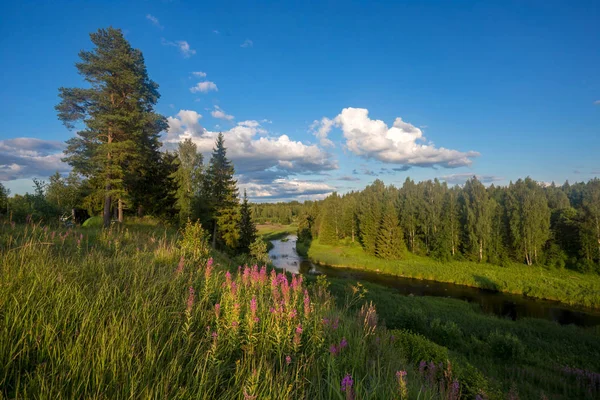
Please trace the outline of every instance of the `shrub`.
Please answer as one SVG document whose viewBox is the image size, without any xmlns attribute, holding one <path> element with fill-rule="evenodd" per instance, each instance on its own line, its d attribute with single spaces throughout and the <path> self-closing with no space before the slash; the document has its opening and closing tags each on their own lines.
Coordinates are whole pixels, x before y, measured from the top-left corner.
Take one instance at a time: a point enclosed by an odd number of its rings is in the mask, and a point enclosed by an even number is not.
<svg viewBox="0 0 600 400">
<path fill-rule="evenodd" d="M 445 363 L 448 359 L 448 349 L 431 341 L 419 334 L 413 333 L 407 330 L 393 330 L 391 334 L 395 337 L 394 342 L 396 348 L 400 349 L 402 353 L 412 364 L 417 365 L 422 361 L 432 361 L 436 363 L 442 362 Z"/>
<path fill-rule="evenodd" d="M 203 228 L 200 222 L 191 222 L 189 219 L 185 226 L 181 231 L 181 237 L 178 243 L 181 250 L 184 256 L 194 262 L 199 262 L 208 258 L 210 252 L 209 235 Z"/>
<path fill-rule="evenodd" d="M 463 335 L 462 331 L 455 322 L 451 321 L 443 322 L 438 318 L 436 318 L 431 321 L 430 325 L 432 332 L 432 334 L 436 341 L 437 342 L 450 347 L 457 345 L 460 341 Z"/>
<path fill-rule="evenodd" d="M 257 238 L 250 246 L 249 251 L 250 249 L 250 256 L 253 261 L 254 262 L 259 265 L 267 265 L 270 261 L 268 254 L 267 245 L 261 238 Z"/>
<path fill-rule="evenodd" d="M 497 357 L 503 359 L 511 359 L 515 360 L 521 358 L 524 354 L 524 346 L 516 336 L 510 333 L 501 333 L 496 331 L 491 333 L 487 338 L 487 342 L 493 354 Z"/>
</svg>

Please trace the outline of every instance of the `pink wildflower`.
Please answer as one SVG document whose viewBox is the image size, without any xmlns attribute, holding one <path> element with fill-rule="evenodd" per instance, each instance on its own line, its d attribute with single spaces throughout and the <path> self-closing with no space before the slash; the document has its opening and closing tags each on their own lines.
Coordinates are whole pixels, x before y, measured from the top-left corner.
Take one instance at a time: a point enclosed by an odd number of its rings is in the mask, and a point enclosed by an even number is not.
<svg viewBox="0 0 600 400">
<path fill-rule="evenodd" d="M 182 256 L 181 255 L 176 271 L 176 275 L 180 275 L 183 271 L 185 263 L 184 257 Z"/>
<path fill-rule="evenodd" d="M 186 309 L 187 313 L 190 313 L 193 307 L 195 298 L 195 291 L 191 285 L 189 288 L 189 293 L 187 301 L 187 307 Z"/>
<path fill-rule="evenodd" d="M 220 303 L 216 303 L 214 309 L 215 307 L 215 313 L 217 320 L 220 316 Z"/>
</svg>

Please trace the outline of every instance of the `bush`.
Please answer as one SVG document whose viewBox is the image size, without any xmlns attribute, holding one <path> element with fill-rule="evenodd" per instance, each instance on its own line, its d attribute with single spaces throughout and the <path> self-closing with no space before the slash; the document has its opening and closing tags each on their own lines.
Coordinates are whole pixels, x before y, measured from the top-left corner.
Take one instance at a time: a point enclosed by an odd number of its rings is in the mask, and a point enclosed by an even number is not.
<svg viewBox="0 0 600 400">
<path fill-rule="evenodd" d="M 514 335 L 510 333 L 501 333 L 497 331 L 491 333 L 488 337 L 487 342 L 490 347 L 493 354 L 497 357 L 503 359 L 509 359 L 516 360 L 522 357 L 525 351 L 524 346 L 520 340 Z"/>
<path fill-rule="evenodd" d="M 178 244 L 184 256 L 194 262 L 199 262 L 207 259 L 210 253 L 209 236 L 208 232 L 204 230 L 200 222 L 191 222 L 189 219 L 185 226 L 181 231 L 181 237 L 178 242 Z"/>
<path fill-rule="evenodd" d="M 463 335 L 462 331 L 457 324 L 452 321 L 443 322 L 438 318 L 436 318 L 431 321 L 430 325 L 432 332 L 433 338 L 434 336 L 436 342 L 440 343 L 446 346 L 453 347 L 459 344 L 461 339 Z"/>
<path fill-rule="evenodd" d="M 261 238 L 257 238 L 250 246 L 250 256 L 253 261 L 258 265 L 267 265 L 270 261 L 268 254 L 267 245 Z"/>
<path fill-rule="evenodd" d="M 405 330 L 393 330 L 391 334 L 395 336 L 394 343 L 396 348 L 400 349 L 402 353 L 412 364 L 417 365 L 422 361 L 432 361 L 436 363 L 442 362 L 446 363 L 449 357 L 448 354 L 448 349 L 433 342 L 421 335 Z"/>
</svg>

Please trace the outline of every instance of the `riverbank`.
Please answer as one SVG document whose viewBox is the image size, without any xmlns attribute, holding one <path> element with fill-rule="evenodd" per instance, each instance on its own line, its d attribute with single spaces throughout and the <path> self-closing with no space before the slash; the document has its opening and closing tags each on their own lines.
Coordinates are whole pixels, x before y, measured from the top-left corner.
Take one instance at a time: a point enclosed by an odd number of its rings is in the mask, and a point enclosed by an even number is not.
<svg viewBox="0 0 600 400">
<path fill-rule="evenodd" d="M 600 309 L 600 275 L 586 275 L 567 270 L 551 270 L 536 266 L 527 266 L 514 263 L 504 267 L 489 264 L 464 261 L 442 262 L 409 254 L 403 260 L 385 260 L 366 254 L 359 245 L 344 245 L 332 246 L 320 244 L 317 238 L 308 247 L 298 243 L 297 249 L 314 262 L 336 267 L 341 267 L 378 272 L 398 276 L 457 284 L 561 302 L 569 305 Z"/>
</svg>

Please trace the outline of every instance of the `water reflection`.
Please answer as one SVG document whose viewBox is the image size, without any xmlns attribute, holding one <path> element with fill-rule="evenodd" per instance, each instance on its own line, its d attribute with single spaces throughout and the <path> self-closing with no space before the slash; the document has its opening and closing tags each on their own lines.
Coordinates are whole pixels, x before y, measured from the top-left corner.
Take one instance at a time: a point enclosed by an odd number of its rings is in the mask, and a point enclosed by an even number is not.
<svg viewBox="0 0 600 400">
<path fill-rule="evenodd" d="M 449 297 L 479 304 L 484 312 L 491 313 L 514 320 L 522 318 L 540 318 L 555 321 L 561 324 L 574 324 L 582 326 L 591 326 L 600 325 L 600 312 L 569 307 L 556 302 L 537 300 L 518 295 L 510 294 L 458 285 L 400 277 L 350 269 L 316 265 L 300 256 L 296 251 L 296 235 L 290 235 L 285 239 L 272 241 L 274 247 L 269 253 L 274 265 L 289 272 L 307 274 L 323 274 L 337 278 L 366 281 L 392 288 L 403 295 Z"/>
</svg>

